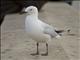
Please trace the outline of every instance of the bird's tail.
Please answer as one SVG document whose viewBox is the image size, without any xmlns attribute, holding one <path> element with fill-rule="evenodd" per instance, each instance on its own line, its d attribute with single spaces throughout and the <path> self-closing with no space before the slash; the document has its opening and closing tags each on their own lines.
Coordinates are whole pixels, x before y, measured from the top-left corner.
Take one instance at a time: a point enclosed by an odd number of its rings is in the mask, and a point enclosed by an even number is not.
<svg viewBox="0 0 80 60">
<path fill-rule="evenodd" d="M 68 33 L 72 30 L 68 29 L 66 30 L 55 30 L 55 32 L 61 36 L 63 34 L 61 33 L 67 32 Z"/>
</svg>

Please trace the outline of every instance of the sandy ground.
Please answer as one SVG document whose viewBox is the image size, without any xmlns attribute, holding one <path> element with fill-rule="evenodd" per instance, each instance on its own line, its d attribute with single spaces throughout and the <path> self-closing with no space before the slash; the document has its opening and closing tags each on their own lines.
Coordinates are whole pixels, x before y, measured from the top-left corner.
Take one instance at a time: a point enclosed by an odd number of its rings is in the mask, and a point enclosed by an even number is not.
<svg viewBox="0 0 80 60">
<path fill-rule="evenodd" d="M 79 35 L 79 31 L 78 31 L 80 27 L 79 26 L 79 14 L 78 12 L 80 11 L 77 11 L 73 8 L 65 3 L 54 3 L 48 2 L 50 3 L 45 4 L 43 8 L 40 12 L 39 14 L 39 18 L 45 22 L 60 29 L 62 29 L 67 30 L 65 29 L 70 28 L 71 30 L 71 32 L 70 33 L 66 33 L 66 31 L 60 39 L 52 39 L 52 41 L 48 43 L 49 45 L 49 55 L 47 56 L 40 56 L 42 55 L 36 56 L 31 56 L 30 54 L 34 52 L 36 52 L 36 48 L 35 41 L 28 37 L 27 36 L 27 35 L 24 29 L 25 16 L 26 16 L 25 14 L 21 15 L 18 14 L 8 15 L 5 17 L 5 21 L 3 23 L 1 27 L 1 60 L 80 60 L 79 55 L 79 42 L 80 40 Z M 40 48 L 40 53 L 44 53 L 45 51 L 45 44 L 40 44 L 39 50 Z"/>
</svg>

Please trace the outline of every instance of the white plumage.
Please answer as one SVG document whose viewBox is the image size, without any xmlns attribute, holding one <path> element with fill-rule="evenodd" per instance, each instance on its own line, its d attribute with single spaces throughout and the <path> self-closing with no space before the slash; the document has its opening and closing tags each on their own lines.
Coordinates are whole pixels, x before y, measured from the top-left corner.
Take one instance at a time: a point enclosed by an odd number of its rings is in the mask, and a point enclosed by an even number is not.
<svg viewBox="0 0 80 60">
<path fill-rule="evenodd" d="M 37 8 L 33 6 L 29 6 L 29 7 L 25 9 L 25 12 L 27 12 L 27 15 L 25 21 L 25 25 L 26 31 L 30 37 L 38 42 L 44 40 L 45 41 L 50 40 L 51 37 L 59 37 L 59 36 L 55 31 L 55 29 L 51 26 L 45 23 L 38 19 L 38 12 Z"/>
<path fill-rule="evenodd" d="M 46 42 L 46 43 L 51 40 L 52 37 L 56 37 L 56 38 L 60 37 L 59 34 L 54 30 L 56 29 L 51 26 L 45 23 L 38 19 L 38 9 L 34 6 L 30 6 L 26 8 L 25 11 L 27 15 L 26 14 L 25 24 L 25 28 L 28 35 L 30 37 L 34 40 L 39 43 L 40 42 Z"/>
</svg>

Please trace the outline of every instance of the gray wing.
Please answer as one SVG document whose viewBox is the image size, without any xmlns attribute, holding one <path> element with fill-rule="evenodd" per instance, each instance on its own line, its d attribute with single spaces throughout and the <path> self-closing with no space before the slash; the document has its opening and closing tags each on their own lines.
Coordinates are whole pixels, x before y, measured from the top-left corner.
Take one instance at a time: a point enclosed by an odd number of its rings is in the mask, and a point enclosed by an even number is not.
<svg viewBox="0 0 80 60">
<path fill-rule="evenodd" d="M 46 34 L 48 34 L 52 37 L 56 37 L 58 35 L 55 31 L 55 29 L 51 26 L 48 25 L 44 26 L 44 28 L 43 32 Z"/>
<path fill-rule="evenodd" d="M 42 25 L 44 34 L 47 34 L 51 36 L 51 37 L 55 37 L 59 34 L 54 30 L 56 29 L 52 27 L 52 26 L 41 21 L 40 21 Z"/>
</svg>

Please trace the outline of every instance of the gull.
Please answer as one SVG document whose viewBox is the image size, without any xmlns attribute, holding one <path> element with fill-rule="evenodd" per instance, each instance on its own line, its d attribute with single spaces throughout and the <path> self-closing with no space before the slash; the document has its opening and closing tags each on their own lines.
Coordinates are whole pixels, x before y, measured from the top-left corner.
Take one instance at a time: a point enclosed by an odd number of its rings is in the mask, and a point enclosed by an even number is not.
<svg viewBox="0 0 80 60">
<path fill-rule="evenodd" d="M 26 15 L 25 22 L 25 29 L 29 37 L 30 37 L 34 40 L 36 41 L 37 48 L 37 52 L 30 55 L 39 55 L 39 48 L 38 50 L 39 43 L 46 43 L 46 53 L 40 55 L 44 56 L 47 56 L 48 54 L 48 41 L 52 41 L 50 40 L 55 37 L 55 38 L 59 38 L 61 36 L 58 34 L 64 32 L 62 31 L 58 31 L 52 26 L 46 23 L 45 23 L 38 18 L 38 11 L 37 7 L 33 6 L 28 6 L 30 7 L 25 8 Z"/>
</svg>

